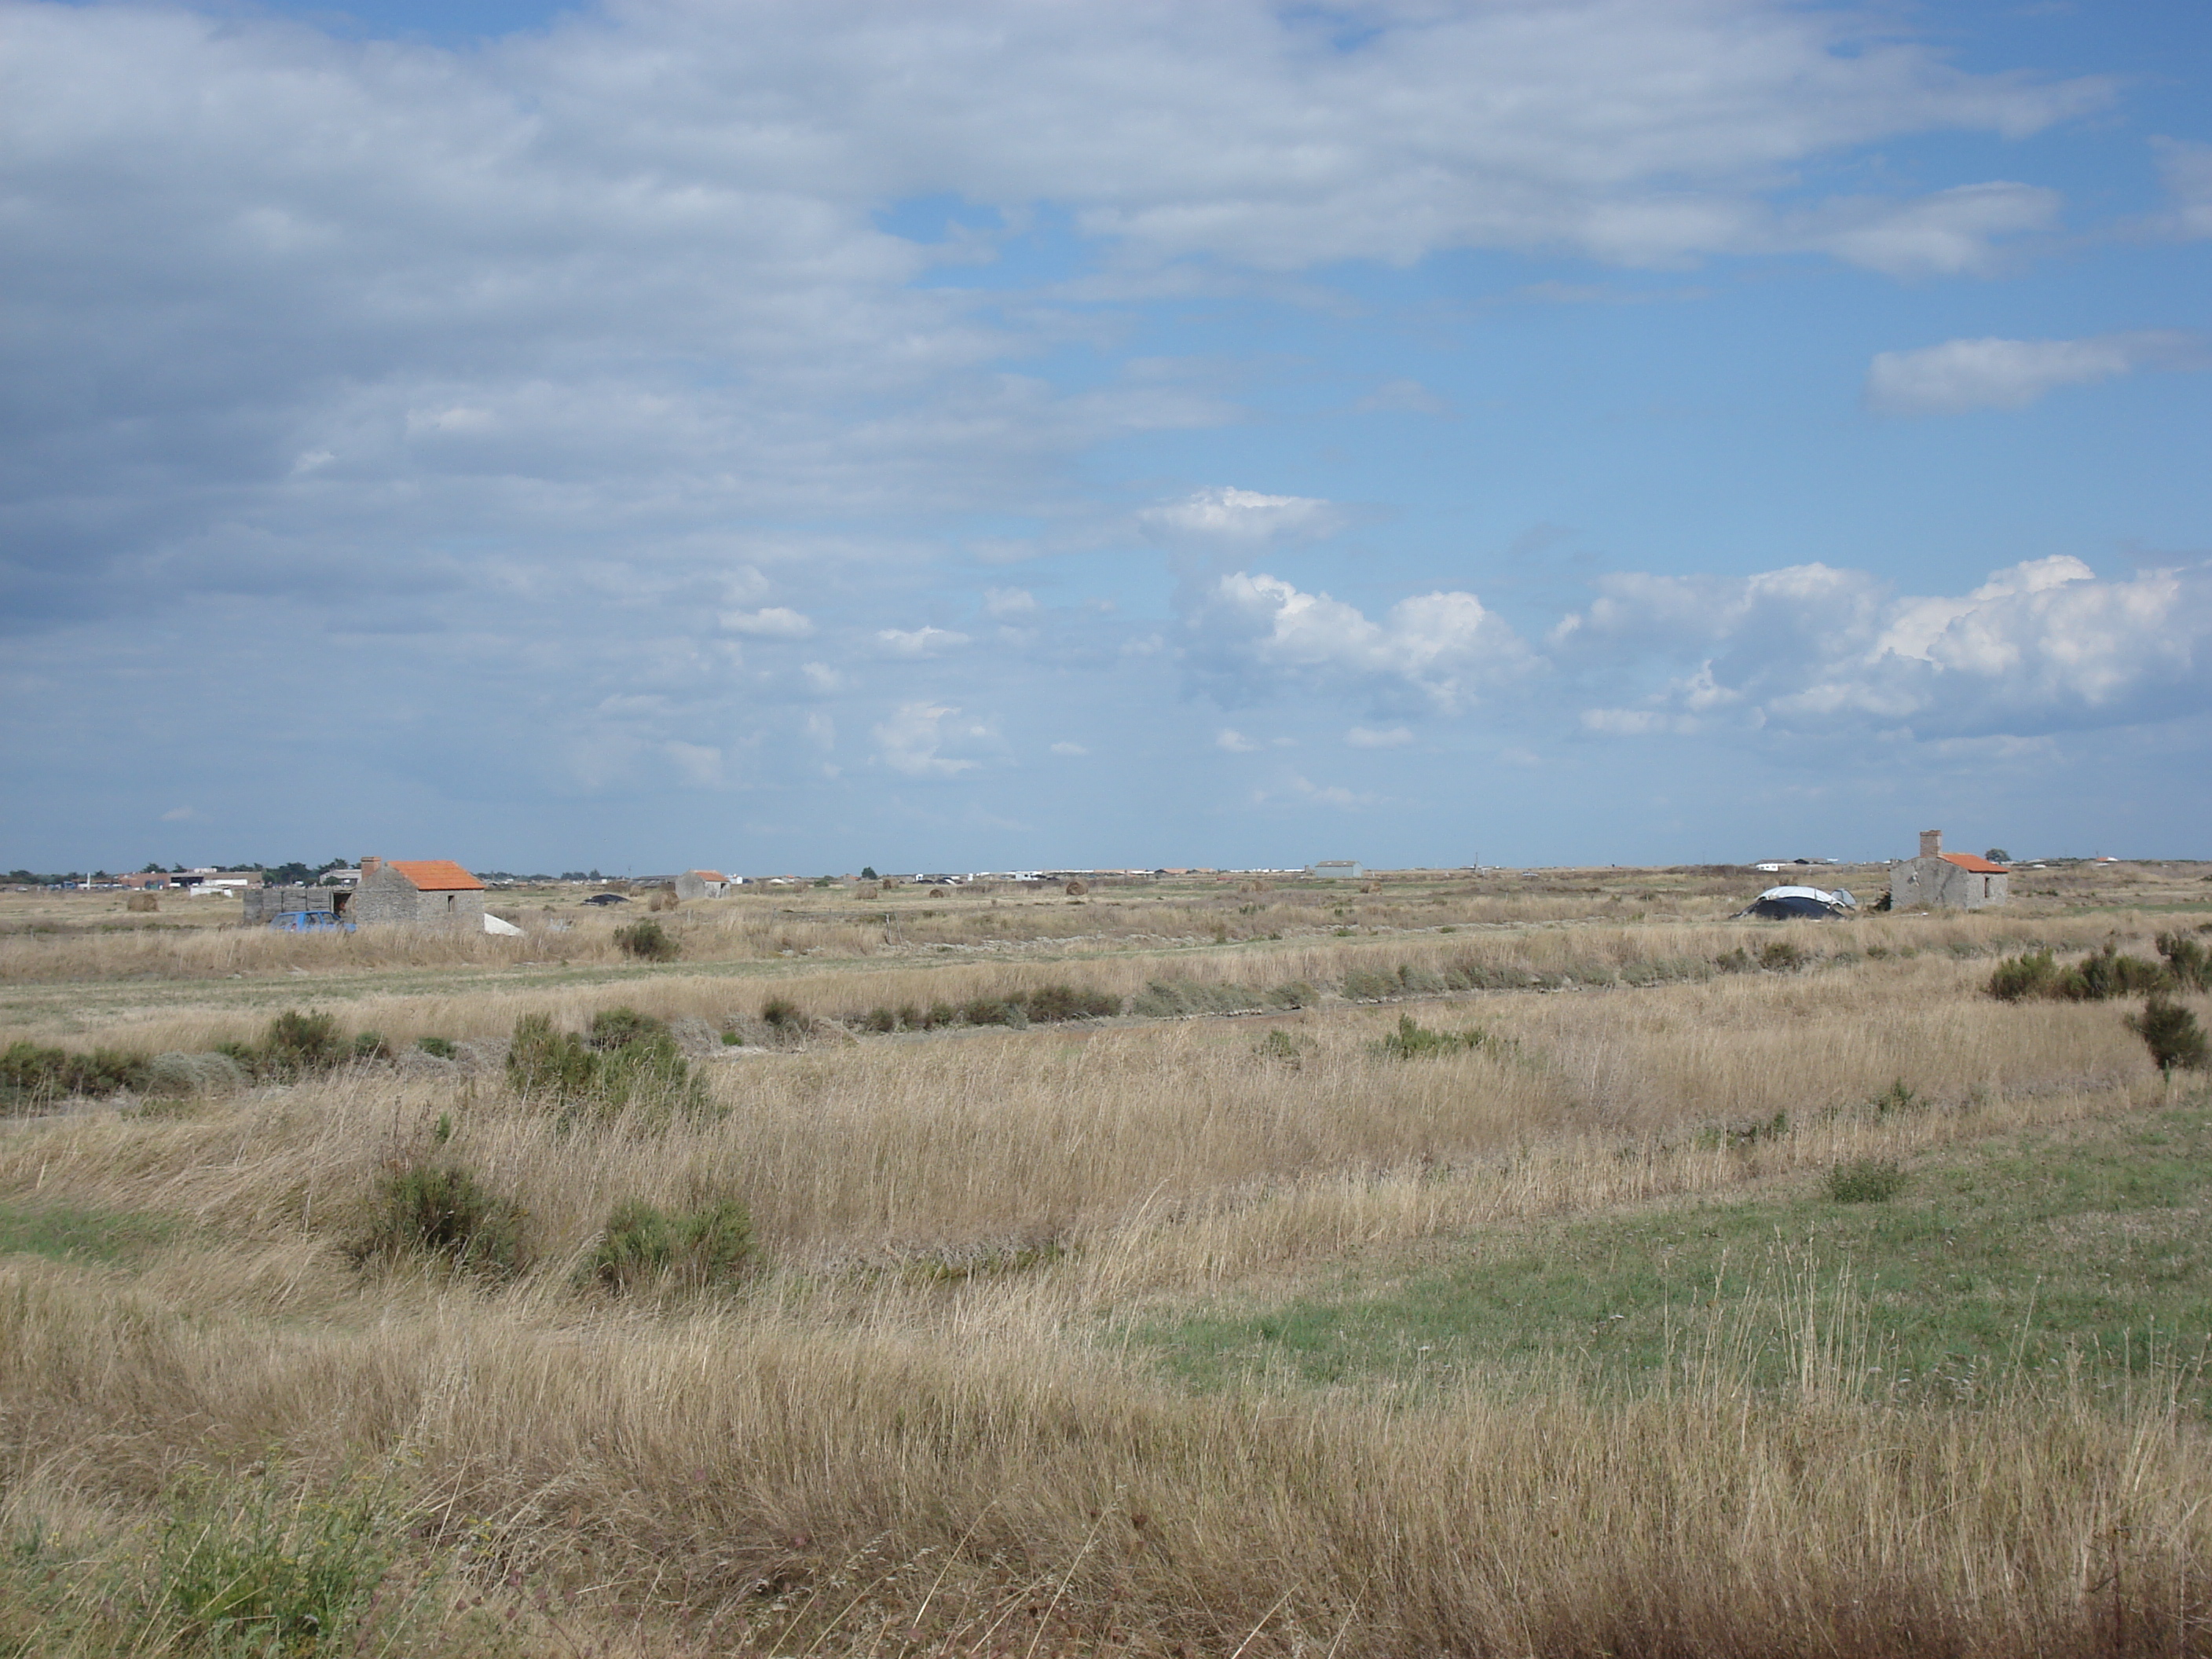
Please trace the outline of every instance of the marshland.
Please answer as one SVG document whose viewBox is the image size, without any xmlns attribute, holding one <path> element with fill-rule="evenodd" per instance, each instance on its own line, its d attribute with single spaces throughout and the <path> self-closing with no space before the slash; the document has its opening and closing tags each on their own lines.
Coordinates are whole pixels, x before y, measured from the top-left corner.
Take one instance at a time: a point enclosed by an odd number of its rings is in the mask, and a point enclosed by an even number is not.
<svg viewBox="0 0 2212 1659">
<path fill-rule="evenodd" d="M 2181 862 L 2025 870 L 2004 908 L 1780 923 L 1733 920 L 1764 878 L 1729 868 L 1397 873 L 1356 883 L 1198 877 L 942 891 L 858 883 L 600 912 L 551 887 L 494 897 L 521 936 L 249 932 L 207 900 L 133 914 L 112 894 L 0 893 L 0 1653 L 1390 1654 L 2178 1653 L 2212 1648 L 2212 1449 L 2203 1363 L 2212 1322 L 2212 1102 L 2203 1070 L 2157 1064 L 2141 1030 L 2147 996 L 2212 1018 L 2192 942 L 2212 936 L 2212 874 Z M 2001 965 L 2039 952 L 2137 963 L 2127 994 L 1991 994 Z M 640 954 L 617 934 L 648 918 L 674 951 Z M 1834 873 L 1870 902 L 1875 867 Z"/>
</svg>

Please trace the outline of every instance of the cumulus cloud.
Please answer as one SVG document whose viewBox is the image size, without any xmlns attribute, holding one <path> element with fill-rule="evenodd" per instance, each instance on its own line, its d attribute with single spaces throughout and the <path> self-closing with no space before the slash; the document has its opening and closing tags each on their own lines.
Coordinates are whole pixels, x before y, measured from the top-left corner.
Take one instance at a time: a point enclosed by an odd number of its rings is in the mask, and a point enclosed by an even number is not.
<svg viewBox="0 0 2212 1659">
<path fill-rule="evenodd" d="M 817 630 L 811 619 L 790 608 L 773 607 L 753 611 L 725 611 L 719 617 L 724 629 L 750 636 L 787 639 L 804 639 L 811 637 Z"/>
<path fill-rule="evenodd" d="M 1071 741 L 1062 740 L 1054 742 L 1049 745 L 1049 752 L 1056 756 L 1072 757 L 1085 757 L 1091 752 L 1085 745 Z"/>
<path fill-rule="evenodd" d="M 2001 570 L 1964 595 L 1895 597 L 1871 574 L 1814 565 L 1768 572 L 1747 579 L 1607 577 L 1601 599 L 1553 635 L 1562 660 L 1584 667 L 1634 652 L 1695 658 L 1693 667 L 1637 703 L 1585 709 L 1585 729 L 1620 735 L 1684 733 L 1728 726 L 1807 732 L 1869 728 L 1909 732 L 1922 738 L 2020 736 L 2169 719 L 2212 708 L 2212 565 L 2175 567 L 2107 581 L 2079 560 L 2056 556 Z"/>
<path fill-rule="evenodd" d="M 900 704 L 887 720 L 872 728 L 880 759 L 893 769 L 913 778 L 948 777 L 975 769 L 979 763 L 971 759 L 943 757 L 939 751 L 947 738 L 942 723 L 960 713 L 957 707 L 920 702 Z"/>
<path fill-rule="evenodd" d="M 1346 732 L 1345 741 L 1352 747 L 1365 749 L 1388 749 L 1405 746 L 1413 742 L 1413 733 L 1403 726 L 1378 729 L 1355 726 Z"/>
<path fill-rule="evenodd" d="M 2160 170 L 2172 205 L 2155 222 L 2165 233 L 2190 240 L 2212 237 L 2212 144 L 2165 139 L 2154 141 Z"/>
<path fill-rule="evenodd" d="M 1438 592 L 1401 600 L 1379 622 L 1324 592 L 1310 593 L 1269 574 L 1239 572 L 1221 577 L 1199 595 L 1186 621 L 1189 659 L 1200 672 L 1221 679 L 1300 678 L 1319 683 L 1334 681 L 1394 683 L 1415 689 L 1437 708 L 1451 713 L 1465 706 L 1481 690 L 1516 678 L 1533 668 L 1535 660 L 1516 633 L 1468 592 Z"/>
<path fill-rule="evenodd" d="M 915 659 L 929 656 L 969 643 L 969 636 L 956 631 L 926 626 L 916 629 L 906 630 L 890 629 L 879 630 L 875 636 L 880 651 L 885 655 L 897 658 Z"/>
<path fill-rule="evenodd" d="M 1228 752 L 1247 753 L 1258 751 L 1261 745 L 1233 728 L 1223 728 L 1216 734 L 1216 746 Z"/>
<path fill-rule="evenodd" d="M 1864 388 L 1867 403 L 1880 412 L 1905 415 L 1953 413 L 1983 408 L 2014 409 L 2028 406 L 2055 388 L 2112 379 L 2141 368 L 2202 368 L 2212 362 L 2197 337 L 2180 331 L 2137 331 L 2069 340 L 1956 339 L 1918 350 L 1881 352 L 1872 360 Z"/>
<path fill-rule="evenodd" d="M 1269 544 L 1290 538 L 1327 534 L 1340 526 L 1343 515 L 1330 502 L 1319 499 L 1266 494 L 1231 487 L 1201 489 L 1185 500 L 1146 510 L 1139 520 L 1163 538 L 1235 544 Z"/>
<path fill-rule="evenodd" d="M 996 620 L 1006 620 L 1035 614 L 1041 608 L 1033 594 L 1024 588 L 994 588 L 986 589 L 983 609 L 987 616 Z"/>
</svg>

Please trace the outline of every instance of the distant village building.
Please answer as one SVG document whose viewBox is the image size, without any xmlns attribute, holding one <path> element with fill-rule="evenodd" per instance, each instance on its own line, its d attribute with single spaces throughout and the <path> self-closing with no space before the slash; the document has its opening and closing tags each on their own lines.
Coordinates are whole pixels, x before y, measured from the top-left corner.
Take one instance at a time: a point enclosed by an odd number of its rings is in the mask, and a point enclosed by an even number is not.
<svg viewBox="0 0 2212 1659">
<path fill-rule="evenodd" d="M 711 870 L 690 870 L 678 874 L 674 880 L 675 891 L 679 900 L 722 896 L 729 891 L 733 884 L 723 873 Z"/>
<path fill-rule="evenodd" d="M 359 924 L 387 923 L 463 927 L 471 932 L 483 932 L 486 889 L 471 872 L 451 860 L 390 860 L 365 857 L 362 861 L 362 878 L 345 908 L 346 918 Z"/>
<path fill-rule="evenodd" d="M 2008 902 L 2009 871 L 2005 866 L 1973 854 L 1942 853 L 1941 830 L 1921 831 L 1919 856 L 1894 865 L 1891 871 L 1890 900 L 1893 909 L 1919 907 L 1975 909 Z"/>
<path fill-rule="evenodd" d="M 1359 878 L 1364 874 L 1363 864 L 1354 860 L 1335 860 L 1315 862 L 1306 866 L 1304 872 L 1308 877 L 1318 878 Z"/>
</svg>

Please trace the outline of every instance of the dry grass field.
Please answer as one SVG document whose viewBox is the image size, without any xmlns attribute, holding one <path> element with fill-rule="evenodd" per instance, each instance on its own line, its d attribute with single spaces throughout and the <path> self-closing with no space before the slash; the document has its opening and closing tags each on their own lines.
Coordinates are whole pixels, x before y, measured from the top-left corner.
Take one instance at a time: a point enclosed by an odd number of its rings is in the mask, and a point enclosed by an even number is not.
<svg viewBox="0 0 2212 1659">
<path fill-rule="evenodd" d="M 522 938 L 248 933 L 210 899 L 131 915 L 115 895 L 0 894 L 0 1036 L 17 1081 L 0 1106 L 0 1653 L 2088 1655 L 2212 1652 L 2212 1440 L 2203 1364 L 2212 1334 L 2212 1107 L 2201 1072 L 2160 1073 L 2129 1021 L 2143 1000 L 1999 1001 L 1985 990 L 1999 959 L 2032 949 L 2158 957 L 2155 939 L 2212 924 L 2206 866 L 2037 870 L 2003 911 L 1778 924 L 1730 920 L 1765 878 L 1727 870 L 1407 873 L 1359 886 L 1180 879 L 957 896 L 842 887 L 693 902 L 657 917 L 681 953 L 640 962 L 572 890 L 497 895 Z M 1872 900 L 1879 871 L 1825 873 Z"/>
</svg>

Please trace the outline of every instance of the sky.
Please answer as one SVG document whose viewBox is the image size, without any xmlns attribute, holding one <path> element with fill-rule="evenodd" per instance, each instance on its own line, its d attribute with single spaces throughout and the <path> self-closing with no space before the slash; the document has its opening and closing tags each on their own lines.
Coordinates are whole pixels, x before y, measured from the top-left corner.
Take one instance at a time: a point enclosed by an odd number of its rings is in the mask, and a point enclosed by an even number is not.
<svg viewBox="0 0 2212 1659">
<path fill-rule="evenodd" d="M 331 5 L 0 3 L 0 868 L 432 856 L 503 870 L 816 872 L 1176 866 L 1640 864 L 1912 854 L 1918 830 L 2019 855 L 2212 856 L 2212 11 L 2197 3 L 1773 4 L 1750 0 L 1392 0 L 1372 4 L 431 0 Z"/>
</svg>

